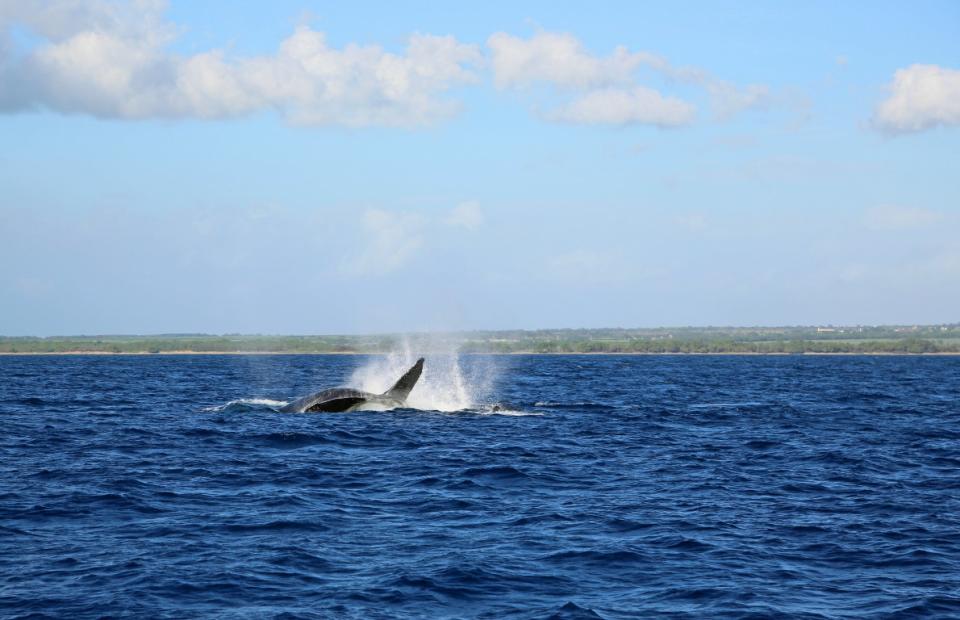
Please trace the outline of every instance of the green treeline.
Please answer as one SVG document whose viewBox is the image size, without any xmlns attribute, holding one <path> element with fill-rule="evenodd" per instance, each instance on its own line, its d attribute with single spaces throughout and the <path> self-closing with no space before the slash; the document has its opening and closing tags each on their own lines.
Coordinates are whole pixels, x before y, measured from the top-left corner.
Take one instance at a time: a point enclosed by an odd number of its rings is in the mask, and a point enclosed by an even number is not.
<svg viewBox="0 0 960 620">
<path fill-rule="evenodd" d="M 910 338 L 897 340 L 836 341 L 813 341 L 799 340 L 763 342 L 724 340 L 662 340 L 596 341 L 590 340 L 574 341 L 547 340 L 523 342 L 468 343 L 462 350 L 472 352 L 518 353 L 524 352 L 539 353 L 636 353 L 659 354 L 796 354 L 809 353 L 832 354 L 907 353 L 911 354 L 960 352 L 960 346 L 956 343 L 941 343 L 925 339 Z"/>
<path fill-rule="evenodd" d="M 273 352 L 296 353 L 372 353 L 392 350 L 394 339 L 386 338 L 375 339 L 344 336 L 316 337 L 283 336 L 271 337 L 247 336 L 233 337 L 199 336 L 168 337 L 132 336 L 128 337 L 107 337 L 85 338 L 81 337 L 23 338 L 0 337 L 0 353 L 71 353 L 78 352 L 101 353 L 153 353 L 186 352 L 221 353 L 266 353 Z"/>
<path fill-rule="evenodd" d="M 456 334 L 429 334 L 352 336 L 348 335 L 286 336 L 181 334 L 145 336 L 0 337 L 0 353 L 160 353 L 183 352 L 214 353 L 378 353 L 396 350 L 402 341 L 419 350 L 458 350 L 469 353 L 637 353 L 660 354 L 787 354 L 960 353 L 960 324 L 931 326 L 769 327 L 733 328 L 729 327 L 630 329 L 584 329 L 517 331 L 480 331 Z"/>
</svg>

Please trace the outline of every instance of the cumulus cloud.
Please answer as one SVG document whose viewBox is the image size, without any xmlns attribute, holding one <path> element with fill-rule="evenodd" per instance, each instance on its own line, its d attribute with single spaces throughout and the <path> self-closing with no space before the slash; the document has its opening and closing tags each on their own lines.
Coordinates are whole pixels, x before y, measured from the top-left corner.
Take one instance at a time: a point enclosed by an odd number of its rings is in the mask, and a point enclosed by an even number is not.
<svg viewBox="0 0 960 620">
<path fill-rule="evenodd" d="M 890 95 L 877 106 L 873 117 L 874 125 L 881 130 L 891 133 L 902 133 L 917 132 L 940 126 L 960 125 L 960 71 L 933 65 L 916 64 L 896 71 L 892 83 L 889 87 Z"/>
<path fill-rule="evenodd" d="M 741 88 L 730 82 L 720 79 L 702 68 L 687 66 L 675 66 L 662 56 L 650 53 L 640 54 L 642 63 L 672 82 L 696 86 L 707 92 L 716 117 L 721 120 L 726 120 L 747 109 L 765 106 L 771 101 L 770 88 L 764 85 L 754 84 Z"/>
<path fill-rule="evenodd" d="M 639 69 L 649 69 L 669 82 L 695 86 L 708 95 L 716 118 L 725 120 L 744 110 L 765 105 L 771 100 L 769 87 L 754 84 L 742 88 L 716 77 L 701 68 L 674 66 L 662 56 L 648 52 L 632 52 L 620 45 L 607 57 L 592 55 L 573 34 L 540 32 L 526 39 L 499 32 L 491 36 L 487 42 L 495 84 L 502 89 L 527 89 L 538 84 L 550 85 L 564 92 L 579 93 L 578 97 L 544 116 L 555 121 L 591 124 L 650 124 L 660 126 L 677 126 L 691 123 L 695 115 L 695 105 L 675 97 L 669 97 L 639 82 Z"/>
<path fill-rule="evenodd" d="M 45 107 L 66 113 L 80 113 L 109 118 L 226 118 L 274 108 L 295 124 L 360 126 L 375 125 L 400 126 L 424 124 L 454 114 L 458 104 L 440 97 L 448 89 L 477 79 L 470 67 L 482 59 L 477 46 L 461 44 L 453 36 L 411 35 L 403 54 L 388 53 L 378 46 L 348 45 L 340 50 L 329 46 L 324 34 L 303 25 L 280 44 L 276 54 L 233 59 L 220 49 L 187 56 L 176 55 L 167 49 L 175 34 L 173 25 L 163 20 L 164 3 L 144 0 L 127 3 L 69 0 L 45 3 L 12 2 L 0 9 L 0 32 L 14 24 L 26 28 L 43 40 L 38 46 L 19 54 L 8 48 L 0 77 L 0 108 L 11 110 Z"/>
<path fill-rule="evenodd" d="M 490 59 L 496 85 L 501 88 L 527 87 L 539 82 L 547 82 L 564 88 L 579 89 L 630 83 L 634 72 L 641 62 L 641 55 L 629 53 L 624 47 L 618 47 L 610 57 L 600 58 L 588 53 L 577 38 L 570 34 L 541 32 L 528 39 L 513 36 L 499 31 L 488 38 L 487 45 L 491 53 Z"/>
<path fill-rule="evenodd" d="M 478 68 L 489 67 L 497 88 L 524 91 L 545 85 L 563 98 L 541 117 L 559 122 L 614 125 L 641 124 L 670 127 L 692 123 L 696 111 L 693 103 L 665 94 L 642 82 L 641 77 L 659 76 L 667 84 L 692 86 L 710 100 L 715 117 L 725 119 L 746 109 L 765 105 L 770 99 L 769 89 L 761 85 L 737 86 L 696 67 L 675 66 L 659 55 L 618 46 L 608 56 L 593 54 L 572 34 L 543 32 L 524 38 L 497 31 L 486 40 L 486 58 L 478 45 L 464 44 L 452 36 L 411 35 L 402 53 L 389 52 L 376 45 L 330 46 L 324 33 L 302 25 L 280 43 L 274 53 L 240 57 L 220 48 L 186 55 L 171 51 L 180 27 L 167 19 L 165 0 L 50 0 L 43 2 L 8 0 L 0 3 L 0 111 L 42 109 L 120 119 L 182 118 L 223 119 L 274 109 L 292 124 L 319 126 L 415 126 L 429 124 L 456 114 L 460 104 L 448 95 L 454 87 L 479 81 Z M 10 35 L 14 28 L 29 33 L 29 44 L 16 46 Z"/>
<path fill-rule="evenodd" d="M 42 38 L 53 40 L 63 40 L 83 32 L 111 32 L 129 37 L 168 39 L 175 34 L 172 24 L 164 22 L 162 16 L 167 8 L 167 0 L 131 0 L 127 1 L 103 0 L 47 0 L 43 2 L 33 2 L 22 0 L 8 0 L 0 4 L 0 25 L 19 24 L 29 29 Z"/>
</svg>

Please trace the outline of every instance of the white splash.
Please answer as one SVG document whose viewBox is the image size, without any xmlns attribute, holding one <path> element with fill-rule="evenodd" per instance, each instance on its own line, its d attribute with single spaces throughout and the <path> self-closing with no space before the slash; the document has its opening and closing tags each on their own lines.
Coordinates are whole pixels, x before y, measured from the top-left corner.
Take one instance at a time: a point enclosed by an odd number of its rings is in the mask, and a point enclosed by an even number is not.
<svg viewBox="0 0 960 620">
<path fill-rule="evenodd" d="M 500 408 L 502 407 L 491 407 L 489 406 L 477 412 L 481 415 L 501 416 L 524 417 L 539 417 L 545 415 L 541 412 L 528 412 L 519 410 Z"/>
<path fill-rule="evenodd" d="M 400 350 L 376 357 L 353 373 L 349 384 L 362 390 L 374 393 L 382 393 L 388 389 L 422 356 L 426 358 L 423 373 L 407 400 L 407 406 L 420 410 L 452 412 L 475 408 L 489 392 L 492 386 L 495 372 L 491 363 L 475 364 L 468 376 L 461 365 L 461 359 L 457 351 L 458 345 L 445 340 L 430 342 L 419 340 L 414 344 L 406 337 L 402 342 Z"/>
<path fill-rule="evenodd" d="M 260 407 L 258 406 L 268 407 L 276 410 L 288 404 L 288 401 L 277 400 L 262 398 L 242 398 L 240 399 L 232 400 L 221 405 L 203 408 L 203 411 L 217 412 L 240 407 Z"/>
</svg>

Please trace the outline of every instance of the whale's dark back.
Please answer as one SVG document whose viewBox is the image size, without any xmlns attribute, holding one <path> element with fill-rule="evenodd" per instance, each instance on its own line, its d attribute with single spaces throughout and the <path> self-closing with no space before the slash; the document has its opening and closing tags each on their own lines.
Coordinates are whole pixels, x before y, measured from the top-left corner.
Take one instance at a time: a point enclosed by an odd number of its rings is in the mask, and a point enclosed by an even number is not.
<svg viewBox="0 0 960 620">
<path fill-rule="evenodd" d="M 332 388 L 303 397 L 283 407 L 280 411 L 289 412 L 343 412 L 376 396 L 372 394 L 349 388 Z"/>
</svg>

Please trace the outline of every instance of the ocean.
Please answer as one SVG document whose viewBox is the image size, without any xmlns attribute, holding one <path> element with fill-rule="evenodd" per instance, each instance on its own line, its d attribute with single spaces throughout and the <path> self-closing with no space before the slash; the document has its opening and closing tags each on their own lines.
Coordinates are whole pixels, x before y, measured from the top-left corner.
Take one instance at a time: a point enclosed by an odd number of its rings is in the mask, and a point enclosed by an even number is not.
<svg viewBox="0 0 960 620">
<path fill-rule="evenodd" d="M 0 616 L 8 618 L 783 618 L 960 618 L 960 357 L 661 356 L 431 356 L 405 410 L 289 415 L 276 409 L 310 391 L 343 384 L 384 389 L 399 375 L 410 356 L 139 356 L 4 356 L 0 362 Z"/>
</svg>

